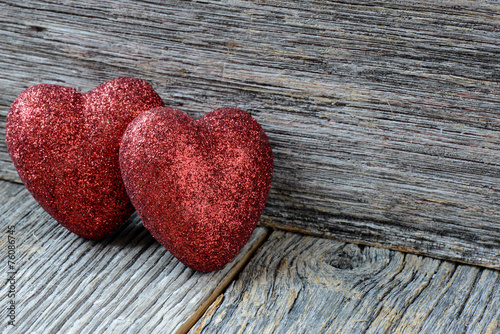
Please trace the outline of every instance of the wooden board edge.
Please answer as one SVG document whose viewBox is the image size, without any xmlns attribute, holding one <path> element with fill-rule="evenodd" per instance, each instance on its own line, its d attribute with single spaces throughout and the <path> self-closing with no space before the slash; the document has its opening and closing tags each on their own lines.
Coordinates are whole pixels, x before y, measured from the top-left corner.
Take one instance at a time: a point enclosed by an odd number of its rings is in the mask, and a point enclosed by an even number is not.
<svg viewBox="0 0 500 334">
<path fill-rule="evenodd" d="M 299 227 L 276 224 L 270 219 L 262 219 L 259 226 L 266 227 L 276 230 L 286 231 L 300 234 L 329 239 L 337 241 L 385 249 L 397 251 L 431 258 L 439 260 L 480 267 L 500 271 L 500 267 L 483 262 L 474 262 L 462 260 L 456 257 L 436 256 L 429 252 L 421 252 L 412 248 L 401 247 L 394 245 L 389 245 L 381 243 L 371 242 L 363 242 L 358 239 L 356 239 L 345 237 L 336 237 L 331 234 L 331 232 L 315 232 L 317 231 L 303 229 Z"/>
<path fill-rule="evenodd" d="M 266 227 L 266 229 L 262 235 L 257 239 L 251 247 L 233 268 L 228 273 L 208 298 L 193 313 L 186 321 L 176 332 L 176 334 L 184 334 L 188 333 L 209 308 L 215 304 L 222 302 L 223 294 L 227 288 L 238 276 L 244 269 L 264 242 L 269 238 L 272 230 Z"/>
</svg>

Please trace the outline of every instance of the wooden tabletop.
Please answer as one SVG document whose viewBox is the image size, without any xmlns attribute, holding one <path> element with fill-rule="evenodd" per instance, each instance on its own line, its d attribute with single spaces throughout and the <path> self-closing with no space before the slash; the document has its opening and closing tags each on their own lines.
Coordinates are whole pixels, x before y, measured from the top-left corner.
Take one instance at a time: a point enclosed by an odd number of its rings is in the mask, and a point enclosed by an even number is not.
<svg viewBox="0 0 500 334">
<path fill-rule="evenodd" d="M 499 333 L 500 326 L 500 271 L 460 264 L 374 247 L 367 247 L 326 239 L 259 227 L 238 257 L 221 270 L 206 274 L 195 272 L 183 265 L 154 240 L 135 214 L 123 228 L 105 240 L 91 241 L 78 237 L 59 225 L 34 200 L 23 185 L 0 180 L 0 212 L 2 219 L 0 249 L 6 255 L 10 239 L 14 241 L 15 255 L 9 264 L 5 256 L 0 266 L 4 279 L 14 274 L 14 281 L 2 287 L 1 333 L 332 333 Z M 10 326 L 4 307 L 15 300 L 15 326 Z M 12 289 L 16 296 L 7 298 L 6 289 Z"/>
</svg>

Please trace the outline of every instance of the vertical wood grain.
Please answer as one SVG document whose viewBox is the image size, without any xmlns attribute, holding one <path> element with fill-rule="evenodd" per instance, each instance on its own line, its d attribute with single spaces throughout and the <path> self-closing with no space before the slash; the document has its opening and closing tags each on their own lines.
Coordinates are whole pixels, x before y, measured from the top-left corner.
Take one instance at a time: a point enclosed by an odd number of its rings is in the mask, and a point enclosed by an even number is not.
<svg viewBox="0 0 500 334">
<path fill-rule="evenodd" d="M 128 223 L 113 235 L 101 241 L 92 241 L 79 237 L 62 227 L 41 208 L 22 185 L 0 181 L 0 215 L 2 219 L 0 230 L 0 251 L 6 255 L 8 242 L 7 233 L 8 226 L 15 226 L 15 276 L 16 326 L 8 326 L 6 312 L 1 312 L 0 333 L 141 333 L 173 333 L 187 321 L 213 293 L 224 288 L 241 269 L 241 260 L 254 245 L 266 235 L 266 228 L 257 228 L 248 243 L 231 263 L 219 271 L 206 274 L 196 272 L 184 266 L 162 246 L 154 240 L 135 214 Z M 3 310 L 11 299 L 7 297 L 7 285 L 2 283 L 2 306 Z M 4 255 L 0 265 L 2 280 L 7 278 L 7 262 Z"/>
<path fill-rule="evenodd" d="M 274 232 L 242 274 L 217 301 L 192 329 L 191 333 L 496 333 L 500 330 L 500 296 L 498 288 L 500 281 L 500 272 L 372 247 L 360 247 L 356 245 L 284 232 Z"/>
</svg>

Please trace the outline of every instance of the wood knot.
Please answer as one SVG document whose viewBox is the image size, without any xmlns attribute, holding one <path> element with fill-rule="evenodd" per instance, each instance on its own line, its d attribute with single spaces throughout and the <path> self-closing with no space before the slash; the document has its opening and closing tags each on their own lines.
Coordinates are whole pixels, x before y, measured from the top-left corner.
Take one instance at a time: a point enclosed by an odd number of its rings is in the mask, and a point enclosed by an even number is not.
<svg viewBox="0 0 500 334">
<path fill-rule="evenodd" d="M 360 266 L 365 261 L 365 257 L 363 254 L 363 249 L 366 247 L 362 245 L 348 244 L 341 250 L 332 256 L 334 257 L 330 259 L 329 264 L 334 267 L 340 269 L 347 270 L 351 270 Z"/>
</svg>

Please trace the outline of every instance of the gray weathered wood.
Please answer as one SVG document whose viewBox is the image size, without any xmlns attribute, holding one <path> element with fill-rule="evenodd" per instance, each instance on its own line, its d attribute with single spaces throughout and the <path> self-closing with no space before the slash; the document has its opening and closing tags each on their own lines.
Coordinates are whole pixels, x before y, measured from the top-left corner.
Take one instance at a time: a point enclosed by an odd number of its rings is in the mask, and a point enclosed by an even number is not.
<svg viewBox="0 0 500 334">
<path fill-rule="evenodd" d="M 500 329 L 500 272 L 378 248 L 361 246 L 285 232 L 274 231 L 241 274 L 226 291 L 227 286 L 247 262 L 241 258 L 253 253 L 267 235 L 265 228 L 258 228 L 238 259 L 219 272 L 204 274 L 196 273 L 184 267 L 150 236 L 135 216 L 115 234 L 102 241 L 90 241 L 77 237 L 61 227 L 42 210 L 22 185 L 0 180 L 0 214 L 4 223 L 0 230 L 0 248 L 6 255 L 8 226 L 15 226 L 16 254 L 15 264 L 17 319 L 15 327 L 5 326 L 6 318 L 2 318 L 2 333 L 143 333 L 185 332 L 191 328 L 191 333 L 309 333 L 314 332 L 335 333 L 356 332 L 377 333 L 498 333 Z M 4 285 L 1 300 L 5 306 L 9 301 Z M 5 275 L 8 271 L 5 258 L 0 267 Z M 203 312 L 211 304 L 204 316 Z"/>
<path fill-rule="evenodd" d="M 0 241 L 2 282 L 6 281 L 9 270 L 7 260 L 8 226 L 15 226 L 15 278 L 16 326 L 9 326 L 5 309 L 12 299 L 7 296 L 8 284 L 2 283 L 0 333 L 171 333 L 182 327 L 215 292 L 217 296 L 236 274 L 249 250 L 266 236 L 266 229 L 261 227 L 256 230 L 249 242 L 235 259 L 220 271 L 204 274 L 195 272 L 183 265 L 150 236 L 137 217 L 133 216 L 127 224 L 112 236 L 102 241 L 90 241 L 76 236 L 59 225 L 39 206 L 22 185 L 0 181 L 0 213 L 2 220 Z"/>
<path fill-rule="evenodd" d="M 360 247 L 356 245 L 284 232 L 273 232 L 237 280 L 214 303 L 189 333 L 410 333 L 500 333 L 500 272 L 494 270 L 465 265 L 373 247 Z"/>
<path fill-rule="evenodd" d="M 18 175 L 12 163 L 8 154 L 5 139 L 5 122 L 8 109 L 4 107 L 0 107 L 0 173 L 1 179 L 17 182 L 20 182 Z"/>
<path fill-rule="evenodd" d="M 269 136 L 275 156 L 275 173 L 269 201 L 264 215 L 269 226 L 327 236 L 343 240 L 397 249 L 496 268 L 500 268 L 500 73 L 500 7 L 497 1 L 309 1 L 147 1 L 27 1 L 0 1 L 0 104 L 5 110 L 23 89 L 41 82 L 62 84 L 86 91 L 105 81 L 118 76 L 135 76 L 149 81 L 169 105 L 197 117 L 217 107 L 231 105 L 247 110 L 260 122 Z M 6 180 L 16 177 L 4 147 L 0 146 L 1 174 Z"/>
</svg>

